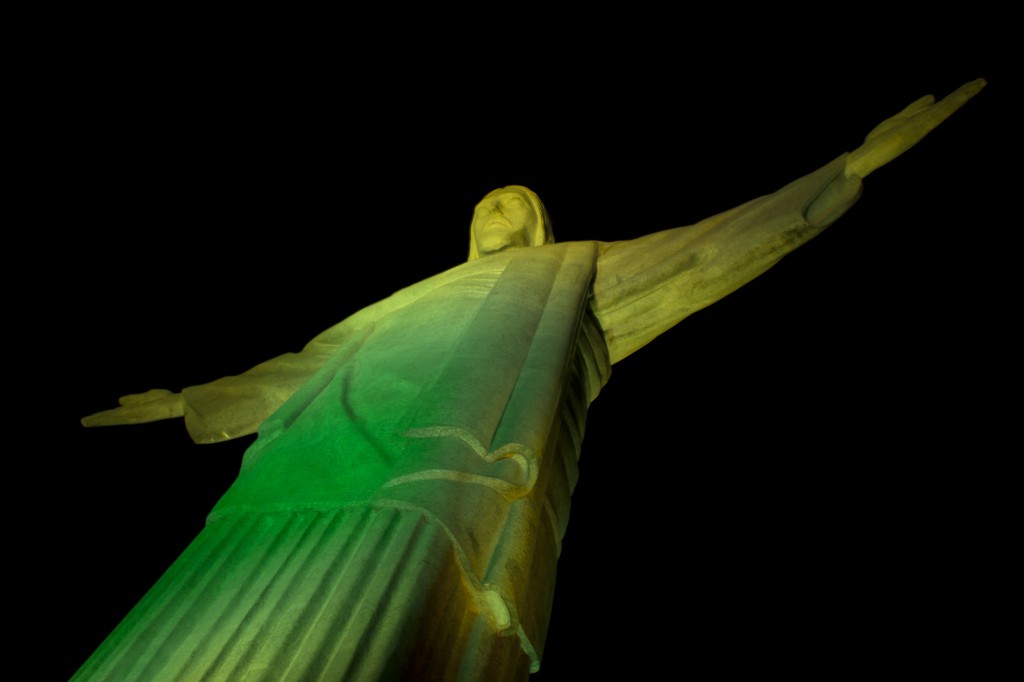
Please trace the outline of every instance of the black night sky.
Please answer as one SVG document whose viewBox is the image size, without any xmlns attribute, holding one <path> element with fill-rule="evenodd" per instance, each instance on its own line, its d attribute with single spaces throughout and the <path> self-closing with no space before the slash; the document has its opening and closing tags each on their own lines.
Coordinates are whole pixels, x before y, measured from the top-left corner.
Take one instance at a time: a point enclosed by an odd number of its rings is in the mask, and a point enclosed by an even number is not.
<svg viewBox="0 0 1024 682">
<path fill-rule="evenodd" d="M 970 79 L 986 77 L 990 86 L 916 147 L 866 180 L 863 198 L 839 222 L 753 283 L 693 316 L 614 368 L 611 381 L 591 408 L 545 659 L 536 680 L 681 678 L 711 669 L 722 677 L 771 671 L 823 679 L 848 671 L 873 672 L 894 656 L 896 671 L 956 656 L 954 642 L 975 642 L 984 604 L 997 598 L 994 574 L 1002 553 L 994 526 L 1006 501 L 997 489 L 1008 447 L 997 443 L 1004 413 L 991 388 L 1013 380 L 1006 356 L 1009 270 L 998 264 L 1019 227 L 1016 196 L 998 189 L 1011 140 L 1003 124 L 1012 87 L 995 53 L 932 34 L 922 44 L 942 44 L 933 57 L 916 45 L 888 61 L 857 61 L 844 50 L 802 48 L 751 56 L 735 67 L 707 52 L 649 49 L 620 54 L 607 45 L 557 64 L 501 65 L 472 78 L 444 64 L 402 63 L 402 67 L 241 59 L 237 54 L 199 64 L 161 58 L 123 61 L 97 47 L 88 67 L 69 64 L 67 101 L 74 103 L 47 212 L 72 230 L 60 243 L 64 260 L 42 270 L 61 283 L 40 342 L 29 341 L 48 369 L 34 381 L 49 398 L 32 448 L 40 469 L 28 479 L 45 491 L 42 560 L 60 572 L 43 580 L 51 650 L 37 679 L 67 679 L 199 531 L 205 515 L 232 481 L 250 439 L 212 446 L 193 446 L 180 422 L 86 431 L 77 419 L 113 405 L 122 394 L 203 383 L 290 350 L 362 307 L 465 259 L 471 208 L 486 191 L 508 184 L 527 184 L 545 200 L 558 240 L 618 240 L 691 223 L 776 189 L 857 146 L 870 129 L 923 94 L 945 95 Z"/>
</svg>

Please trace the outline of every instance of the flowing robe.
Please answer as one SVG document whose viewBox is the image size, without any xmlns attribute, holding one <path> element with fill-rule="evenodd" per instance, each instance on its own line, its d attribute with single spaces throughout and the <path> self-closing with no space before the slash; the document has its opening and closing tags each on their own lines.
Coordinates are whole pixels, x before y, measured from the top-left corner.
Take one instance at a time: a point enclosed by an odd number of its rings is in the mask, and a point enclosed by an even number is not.
<svg viewBox="0 0 1024 682">
<path fill-rule="evenodd" d="M 573 242 L 510 250 L 464 264 L 400 291 L 314 338 L 301 353 L 283 355 L 242 374 L 184 390 L 187 425 L 197 442 L 213 442 L 260 430 L 236 481 L 215 507 L 199 536 L 79 671 L 75 679 L 334 680 L 420 679 L 521 680 L 540 665 L 554 587 L 559 544 L 566 527 L 588 406 L 608 380 L 611 366 L 684 318 L 751 280 L 833 221 L 859 197 L 860 183 L 844 177 L 844 157 L 774 193 L 699 223 L 624 242 Z"/>
</svg>

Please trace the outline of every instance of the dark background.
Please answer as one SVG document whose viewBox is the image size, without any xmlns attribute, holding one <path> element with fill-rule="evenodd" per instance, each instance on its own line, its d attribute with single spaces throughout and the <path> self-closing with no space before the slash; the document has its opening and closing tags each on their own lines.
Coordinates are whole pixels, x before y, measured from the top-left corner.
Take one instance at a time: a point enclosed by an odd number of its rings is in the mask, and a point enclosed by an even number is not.
<svg viewBox="0 0 1024 682">
<path fill-rule="evenodd" d="M 201 529 L 205 515 L 232 481 L 250 439 L 210 446 L 193 445 L 180 422 L 86 431 L 77 420 L 133 392 L 203 383 L 293 349 L 358 309 L 465 259 L 472 207 L 487 190 L 525 183 L 546 201 L 558 240 L 625 239 L 693 222 L 772 191 L 854 148 L 875 125 L 924 94 L 943 95 L 979 76 L 990 86 L 919 145 L 866 180 L 864 196 L 838 223 L 750 285 L 690 318 L 614 368 L 612 380 L 592 406 L 541 680 L 777 671 L 820 678 L 847 671 L 909 670 L 987 660 L 1006 643 L 984 624 L 1000 598 L 1004 467 L 1015 447 L 1002 439 L 1011 406 L 996 396 L 1017 374 L 1009 359 L 1012 267 L 1003 265 L 1021 222 L 1003 164 L 1018 158 L 1006 122 L 1012 90 L 997 38 L 965 40 L 967 20 L 937 33 L 897 29 L 866 41 L 815 33 L 747 43 L 727 32 L 707 48 L 684 47 L 702 33 L 692 27 L 675 42 L 609 25 L 603 37 L 570 45 L 547 33 L 509 58 L 477 63 L 471 45 L 444 55 L 423 51 L 392 62 L 384 46 L 356 50 L 293 37 L 285 46 L 257 37 L 240 47 L 186 34 L 89 41 L 60 67 L 47 197 L 37 206 L 37 279 L 60 293 L 27 307 L 36 322 L 20 333 L 32 373 L 30 475 L 18 478 L 43 508 L 29 512 L 30 582 L 39 581 L 48 652 L 38 679 L 67 679 Z"/>
</svg>

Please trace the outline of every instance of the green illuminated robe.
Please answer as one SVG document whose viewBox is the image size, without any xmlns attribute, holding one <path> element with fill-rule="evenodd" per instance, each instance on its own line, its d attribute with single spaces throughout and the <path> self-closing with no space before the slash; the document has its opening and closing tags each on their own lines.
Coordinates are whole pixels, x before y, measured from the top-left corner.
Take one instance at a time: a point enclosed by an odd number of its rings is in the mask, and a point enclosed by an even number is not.
<svg viewBox="0 0 1024 682">
<path fill-rule="evenodd" d="M 511 250 L 474 260 L 396 293 L 319 335 L 302 352 L 273 359 L 241 375 L 186 389 L 186 425 L 197 442 L 213 442 L 260 430 L 236 481 L 211 512 L 205 529 L 79 671 L 74 680 L 522 680 L 539 668 L 551 606 L 561 537 L 566 529 L 587 407 L 608 379 L 611 366 L 690 314 L 748 282 L 829 224 L 859 197 L 860 184 L 843 177 L 843 158 L 773 194 L 697 224 L 622 243 L 574 242 Z"/>
</svg>

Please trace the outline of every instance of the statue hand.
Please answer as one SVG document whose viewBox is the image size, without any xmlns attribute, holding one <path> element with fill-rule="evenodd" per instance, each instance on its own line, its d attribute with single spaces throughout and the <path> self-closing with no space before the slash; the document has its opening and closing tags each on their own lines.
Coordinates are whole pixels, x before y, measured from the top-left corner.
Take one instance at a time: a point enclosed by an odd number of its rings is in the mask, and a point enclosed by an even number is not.
<svg viewBox="0 0 1024 682">
<path fill-rule="evenodd" d="M 184 416 L 184 401 L 181 393 L 173 393 L 164 389 L 153 389 L 144 393 L 127 395 L 119 398 L 119 407 L 89 415 L 81 420 L 84 427 L 137 424 Z"/>
<path fill-rule="evenodd" d="M 849 154 L 847 158 L 845 173 L 847 177 L 855 176 L 863 178 L 903 153 L 919 141 L 981 90 L 986 84 L 985 79 L 977 79 L 962 86 L 937 103 L 933 95 L 928 95 L 917 100 L 896 115 L 884 121 L 869 133 L 863 145 Z"/>
</svg>

